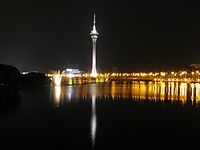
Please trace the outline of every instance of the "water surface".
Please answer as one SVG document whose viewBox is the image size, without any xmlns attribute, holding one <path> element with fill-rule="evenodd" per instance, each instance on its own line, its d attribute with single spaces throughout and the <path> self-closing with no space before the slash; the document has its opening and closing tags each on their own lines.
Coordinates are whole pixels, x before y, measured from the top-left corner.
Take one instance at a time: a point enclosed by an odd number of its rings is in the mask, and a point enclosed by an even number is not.
<svg viewBox="0 0 200 150">
<path fill-rule="evenodd" d="M 67 86 L 55 86 L 33 87 L 23 88 L 19 93 L 11 94 L 0 94 L 0 144 L 9 146 L 14 145 L 22 147 L 26 145 L 33 146 L 42 145 L 46 147 L 61 147 L 65 146 L 66 149 L 112 149 L 120 147 L 124 149 L 148 146 L 154 148 L 162 146 L 167 147 L 189 145 L 194 145 L 199 139 L 200 127 L 200 83 L 193 84 L 171 82 L 167 83 L 163 82 L 138 82 L 118 84 L 114 83 L 110 83 L 100 84 L 91 84 Z"/>
</svg>

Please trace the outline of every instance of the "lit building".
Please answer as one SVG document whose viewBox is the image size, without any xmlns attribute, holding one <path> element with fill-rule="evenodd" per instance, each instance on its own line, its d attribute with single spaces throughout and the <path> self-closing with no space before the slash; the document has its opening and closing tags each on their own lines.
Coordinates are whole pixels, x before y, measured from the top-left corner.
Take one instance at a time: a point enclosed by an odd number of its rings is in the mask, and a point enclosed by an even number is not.
<svg viewBox="0 0 200 150">
<path fill-rule="evenodd" d="M 191 64 L 190 67 L 191 70 L 200 70 L 200 64 Z"/>
<path fill-rule="evenodd" d="M 62 72 L 68 77 L 81 77 L 82 75 L 81 71 L 78 69 L 73 69 L 69 68 L 71 69 L 67 69 Z"/>
<path fill-rule="evenodd" d="M 92 70 L 91 75 L 92 77 L 96 77 L 97 76 L 96 63 L 96 43 L 98 35 L 99 34 L 96 29 L 95 22 L 95 13 L 94 16 L 93 29 L 90 34 L 92 39 L 93 48 L 92 49 Z"/>
</svg>

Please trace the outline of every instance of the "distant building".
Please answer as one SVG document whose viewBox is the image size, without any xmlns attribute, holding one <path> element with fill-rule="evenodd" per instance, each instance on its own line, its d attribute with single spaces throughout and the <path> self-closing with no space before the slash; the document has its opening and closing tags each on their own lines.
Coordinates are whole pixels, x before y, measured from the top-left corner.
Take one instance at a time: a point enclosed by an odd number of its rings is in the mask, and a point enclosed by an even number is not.
<svg viewBox="0 0 200 150">
<path fill-rule="evenodd" d="M 69 69 L 64 70 L 62 73 L 66 75 L 68 77 L 81 77 L 82 76 L 82 72 L 78 69 L 74 68 L 75 69 L 71 68 L 67 68 Z"/>
<path fill-rule="evenodd" d="M 26 75 L 24 74 L 35 73 L 40 73 L 37 71 L 22 71 L 21 74 Z"/>
<path fill-rule="evenodd" d="M 200 64 L 191 64 L 190 67 L 191 70 L 200 70 Z"/>
</svg>

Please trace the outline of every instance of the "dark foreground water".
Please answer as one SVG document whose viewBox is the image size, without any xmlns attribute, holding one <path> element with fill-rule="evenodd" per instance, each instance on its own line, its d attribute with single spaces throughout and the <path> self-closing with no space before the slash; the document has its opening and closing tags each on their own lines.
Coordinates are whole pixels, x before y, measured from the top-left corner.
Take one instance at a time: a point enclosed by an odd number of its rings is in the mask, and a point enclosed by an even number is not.
<svg viewBox="0 0 200 150">
<path fill-rule="evenodd" d="M 166 83 L 162 82 L 158 83 L 150 82 L 134 82 L 131 84 L 93 84 L 69 86 L 32 87 L 24 88 L 18 93 L 12 94 L 0 94 L 0 145 L 8 147 L 13 146 L 16 148 L 24 148 L 29 149 L 33 147 L 38 148 L 44 147 L 45 148 L 79 149 L 114 149 L 118 148 L 125 149 L 140 149 L 144 147 L 162 149 L 167 147 L 169 148 L 191 146 L 197 146 L 200 140 L 200 109 L 199 105 L 200 99 L 200 84 L 173 83 Z"/>
</svg>

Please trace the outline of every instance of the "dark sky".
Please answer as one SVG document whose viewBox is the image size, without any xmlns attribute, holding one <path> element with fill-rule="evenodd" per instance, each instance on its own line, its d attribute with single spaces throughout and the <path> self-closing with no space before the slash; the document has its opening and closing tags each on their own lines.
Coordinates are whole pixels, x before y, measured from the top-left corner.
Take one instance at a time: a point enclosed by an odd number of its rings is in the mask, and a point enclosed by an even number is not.
<svg viewBox="0 0 200 150">
<path fill-rule="evenodd" d="M 91 62 L 92 46 L 91 39 L 89 34 L 92 29 L 93 13 L 96 12 L 97 25 L 97 29 L 99 33 L 99 37 L 97 43 L 97 68 L 103 71 L 112 71 L 113 67 L 117 67 L 119 71 L 153 70 L 157 69 L 180 68 L 188 65 L 192 63 L 200 63 L 200 4 L 190 0 L 186 1 L 149 1 L 137 0 L 129 2 L 124 0 L 90 1 L 72 1 L 65 0 L 61 1 L 57 0 L 53 1 L 33 1 L 29 0 L 23 1 L 8 1 L 0 4 L 0 63 L 9 64 L 16 66 L 21 70 L 34 70 L 45 71 L 53 69 L 62 69 L 73 66 L 79 66 L 81 70 L 90 70 Z"/>
</svg>

